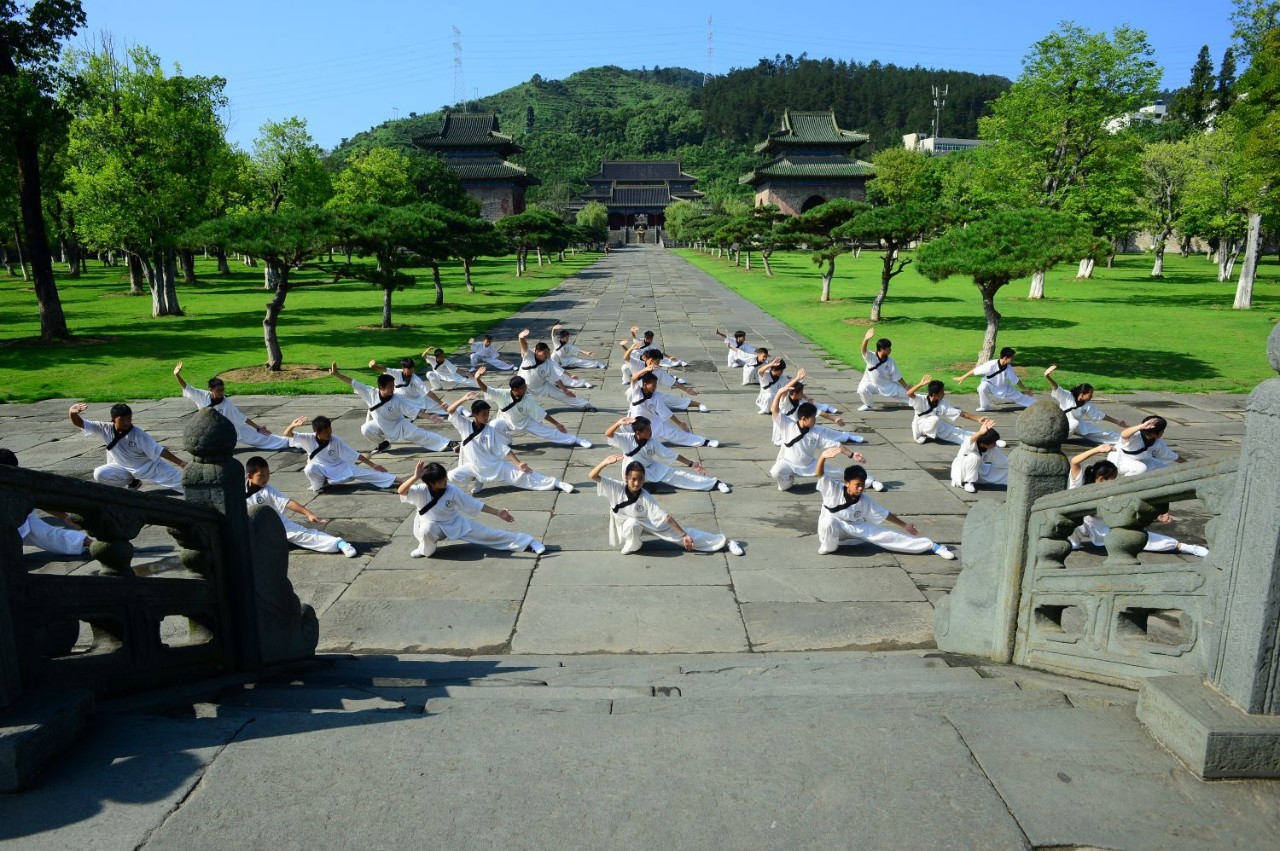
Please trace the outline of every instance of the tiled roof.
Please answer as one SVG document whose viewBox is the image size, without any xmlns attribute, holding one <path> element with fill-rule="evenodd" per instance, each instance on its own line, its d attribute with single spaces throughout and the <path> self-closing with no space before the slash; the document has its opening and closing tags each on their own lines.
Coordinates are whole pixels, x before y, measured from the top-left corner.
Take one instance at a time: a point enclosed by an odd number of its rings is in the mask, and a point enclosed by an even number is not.
<svg viewBox="0 0 1280 851">
<path fill-rule="evenodd" d="M 843 156 L 783 156 L 757 168 L 750 173 L 739 178 L 740 184 L 754 184 L 765 178 L 776 177 L 844 178 L 857 177 L 872 177 L 875 173 L 874 168 L 870 163 Z"/>
<path fill-rule="evenodd" d="M 654 183 L 669 180 L 697 180 L 694 176 L 683 173 L 678 161 L 606 161 L 602 162 L 600 173 L 587 178 L 588 181 L 599 180 Z"/>
<path fill-rule="evenodd" d="M 467 113 L 447 112 L 443 124 L 438 132 L 424 135 L 414 140 L 415 145 L 426 148 L 482 147 L 493 147 L 500 148 L 504 154 L 519 153 L 522 149 L 514 143 L 510 136 L 500 133 L 498 119 L 496 113 Z"/>
<path fill-rule="evenodd" d="M 755 147 L 755 153 L 763 153 L 785 145 L 833 145 L 849 149 L 859 146 L 869 140 L 869 136 L 863 133 L 841 129 L 837 123 L 833 111 L 821 112 L 793 112 L 789 109 L 784 111 L 781 128 L 769 134 L 768 139 Z"/>
<path fill-rule="evenodd" d="M 634 187 L 627 187 L 615 186 L 611 200 L 612 204 L 622 206 L 660 206 L 665 207 L 672 202 L 671 195 L 666 186 Z"/>
<path fill-rule="evenodd" d="M 538 178 L 529 176 L 526 169 L 496 157 L 478 157 L 476 158 L 451 158 L 445 161 L 461 181 L 488 180 L 505 180 L 524 185 L 540 185 Z"/>
</svg>

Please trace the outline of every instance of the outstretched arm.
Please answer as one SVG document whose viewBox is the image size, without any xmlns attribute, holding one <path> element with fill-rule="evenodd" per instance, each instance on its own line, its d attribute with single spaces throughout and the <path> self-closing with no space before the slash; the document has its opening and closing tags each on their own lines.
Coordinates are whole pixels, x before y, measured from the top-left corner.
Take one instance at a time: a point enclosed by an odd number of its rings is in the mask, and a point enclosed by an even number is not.
<svg viewBox="0 0 1280 851">
<path fill-rule="evenodd" d="M 447 409 L 447 413 L 451 415 L 464 403 L 481 398 L 482 394 L 472 390 L 448 405 Z"/>
<path fill-rule="evenodd" d="M 1089 449 L 1074 456 L 1070 462 L 1070 475 L 1073 479 L 1079 477 L 1085 462 L 1090 458 L 1098 455 L 1108 453 L 1114 449 L 1114 446 L 1110 444 L 1103 444 Z"/>
<path fill-rule="evenodd" d="M 89 407 L 86 403 L 75 403 L 69 409 L 69 419 L 76 428 L 84 429 L 84 422 L 80 415 L 83 412 Z"/>
<path fill-rule="evenodd" d="M 288 510 L 301 514 L 309 521 L 314 523 L 323 524 L 327 522 L 312 511 L 309 508 L 293 499 L 289 499 L 286 505 Z"/>
<path fill-rule="evenodd" d="M 594 482 L 599 482 L 603 471 L 610 466 L 619 462 L 625 457 L 621 454 L 616 453 L 608 456 L 601 461 L 592 469 L 588 475 L 590 480 Z"/>
<path fill-rule="evenodd" d="M 173 464 L 179 468 L 184 470 L 188 465 L 189 463 L 179 458 L 166 448 L 163 448 L 160 456 L 165 460 Z"/>
<path fill-rule="evenodd" d="M 353 379 L 345 375 L 339 371 L 336 361 L 331 363 L 329 374 L 334 377 L 338 378 L 349 386 L 353 384 Z"/>
<path fill-rule="evenodd" d="M 874 337 L 875 330 L 874 326 L 867 329 L 861 342 L 860 352 L 864 356 L 868 353 L 870 340 Z"/>
<path fill-rule="evenodd" d="M 529 329 L 523 329 L 518 335 L 518 342 L 522 357 L 528 354 L 529 350 L 527 339 L 530 333 Z"/>
<path fill-rule="evenodd" d="M 1056 371 L 1057 367 L 1056 365 L 1052 365 L 1044 371 L 1044 376 L 1053 390 L 1059 389 L 1059 385 L 1051 375 Z"/>
<path fill-rule="evenodd" d="M 299 416 L 290 423 L 284 430 L 282 434 L 284 437 L 289 438 L 293 436 L 295 429 L 307 423 L 307 416 Z"/>
<path fill-rule="evenodd" d="M 610 438 L 615 434 L 618 429 L 624 425 L 628 425 L 634 422 L 634 417 L 624 416 L 612 424 L 605 430 L 604 434 L 606 438 Z"/>
<path fill-rule="evenodd" d="M 184 379 L 181 374 L 183 364 L 180 360 L 175 366 L 173 372 L 176 380 L 180 387 L 185 390 L 187 383 Z"/>
<path fill-rule="evenodd" d="M 402 496 L 408 493 L 409 489 L 418 481 L 420 480 L 428 462 L 420 461 L 416 462 L 413 475 L 406 478 L 397 488 L 397 493 Z"/>
<path fill-rule="evenodd" d="M 932 379 L 931 374 L 923 374 L 920 379 L 919 382 L 912 386 L 907 388 L 907 396 L 914 398 L 915 393 L 919 391 L 923 387 L 927 386 Z"/>
<path fill-rule="evenodd" d="M 482 365 L 478 367 L 472 376 L 472 379 L 477 385 L 482 392 L 488 392 L 489 388 L 483 381 L 482 377 L 487 371 L 487 367 Z"/>
<path fill-rule="evenodd" d="M 1124 439 L 1128 439 L 1141 430 L 1146 427 L 1155 426 L 1155 422 L 1150 417 L 1135 425 L 1123 429 L 1120 436 Z"/>
<path fill-rule="evenodd" d="M 829 447 L 822 452 L 819 456 L 815 470 L 815 477 L 820 480 L 824 476 L 825 465 L 827 460 L 843 454 L 839 447 Z"/>
<path fill-rule="evenodd" d="M 975 368 L 969 370 L 962 375 L 953 380 L 958 384 L 963 383 L 965 379 L 975 374 L 973 370 L 977 368 L 975 364 Z"/>
</svg>

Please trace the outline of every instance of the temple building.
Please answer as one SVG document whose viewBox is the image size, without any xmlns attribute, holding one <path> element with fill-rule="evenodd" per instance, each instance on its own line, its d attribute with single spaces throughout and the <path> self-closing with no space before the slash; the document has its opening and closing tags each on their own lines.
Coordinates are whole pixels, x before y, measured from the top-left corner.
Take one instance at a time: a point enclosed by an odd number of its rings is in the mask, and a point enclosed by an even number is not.
<svg viewBox="0 0 1280 851">
<path fill-rule="evenodd" d="M 738 182 L 755 188 L 755 205 L 774 204 L 787 215 L 797 215 L 834 198 L 865 200 L 866 181 L 874 177 L 874 166 L 853 156 L 857 149 L 869 140 L 868 134 L 843 129 L 838 126 L 833 112 L 795 112 L 785 110 L 779 130 L 770 133 L 767 139 L 754 148 L 755 153 L 769 157 L 768 161 L 740 178 Z"/>
<path fill-rule="evenodd" d="M 496 113 L 459 113 L 450 111 L 445 114 L 443 126 L 438 132 L 414 139 L 415 146 L 444 157 L 445 161 L 456 173 L 464 190 L 481 204 L 481 215 L 486 219 L 493 221 L 525 211 L 525 187 L 541 184 L 537 178 L 528 174 L 527 170 L 504 159 L 524 151 L 510 137 L 500 132 Z"/>
<path fill-rule="evenodd" d="M 605 205 L 609 212 L 608 226 L 612 239 L 624 242 L 654 241 L 665 226 L 665 208 L 676 200 L 700 200 L 705 194 L 693 188 L 697 178 L 682 171 L 679 161 L 614 161 L 604 160 L 598 173 L 584 180 L 590 188 L 569 208 L 575 213 L 590 202 L 596 201 Z"/>
</svg>

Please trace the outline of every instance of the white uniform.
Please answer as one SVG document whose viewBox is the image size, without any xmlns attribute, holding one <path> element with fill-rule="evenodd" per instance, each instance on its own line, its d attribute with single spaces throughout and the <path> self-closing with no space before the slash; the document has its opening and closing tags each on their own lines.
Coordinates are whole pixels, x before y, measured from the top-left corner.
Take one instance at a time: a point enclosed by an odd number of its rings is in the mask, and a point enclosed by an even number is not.
<svg viewBox="0 0 1280 851">
<path fill-rule="evenodd" d="M 35 547 L 58 555 L 82 555 L 86 549 L 88 537 L 86 532 L 53 526 L 32 512 L 18 528 L 18 534 L 23 545 Z"/>
<path fill-rule="evenodd" d="M 1162 437 L 1148 443 L 1139 430 L 1129 438 L 1119 440 L 1113 450 L 1106 457 L 1115 464 L 1121 476 L 1134 476 L 1148 471 L 1162 468 L 1177 461 L 1179 455 L 1168 447 Z"/>
<path fill-rule="evenodd" d="M 642 544 L 641 535 L 648 532 L 661 539 L 682 545 L 682 537 L 669 523 L 669 514 L 659 506 L 650 494 L 642 489 L 636 499 L 632 499 L 623 483 L 603 476 L 597 484 L 597 494 L 609 501 L 609 545 L 620 547 L 621 554 L 629 554 L 638 551 Z M 686 527 L 684 531 L 693 539 L 693 550 L 701 552 L 716 552 L 728 546 L 728 539 L 723 535 Z"/>
<path fill-rule="evenodd" d="M 433 356 L 427 363 L 426 379 L 432 390 L 436 391 L 463 388 L 471 388 L 475 386 L 473 382 L 459 373 L 455 365 L 446 358 L 437 364 Z"/>
<path fill-rule="evenodd" d="M 555 377 L 566 386 L 572 389 L 584 389 L 592 387 L 591 382 L 570 375 L 565 369 L 565 367 L 555 360 L 554 353 L 548 360 L 554 369 Z"/>
<path fill-rule="evenodd" d="M 948 403 L 945 398 L 931 404 L 926 394 L 918 393 L 913 397 L 908 398 L 909 403 L 915 412 L 911 425 L 913 438 L 918 439 L 924 437 L 947 443 L 959 444 L 973 433 L 953 425 L 961 418 L 962 410 Z"/>
<path fill-rule="evenodd" d="M 759 369 L 766 361 L 758 361 L 753 359 L 750 363 L 741 366 L 742 374 L 741 386 L 760 385 Z"/>
<path fill-rule="evenodd" d="M 810 428 L 816 433 L 823 437 L 839 442 L 862 443 L 866 441 L 859 435 L 816 423 Z M 779 412 L 793 421 L 797 418 L 798 407 L 804 402 L 793 402 L 788 398 L 782 400 L 779 405 Z M 781 445 L 782 439 L 775 419 L 773 427 L 772 442 L 776 445 Z M 817 406 L 819 410 L 830 406 Z"/>
<path fill-rule="evenodd" d="M 625 456 L 620 463 L 620 473 L 625 476 L 625 468 L 631 461 L 637 461 L 644 465 L 646 482 L 660 482 L 682 489 L 708 491 L 714 489 L 718 480 L 713 477 L 696 473 L 690 470 L 675 468 L 670 465 L 678 463 L 679 454 L 652 437 L 640 445 L 631 427 L 625 426 L 616 430 L 608 440 L 609 444 L 622 452 Z"/>
<path fill-rule="evenodd" d="M 491 426 L 502 432 L 509 442 L 514 435 L 524 433 L 561 445 L 577 445 L 581 440 L 578 435 L 561 431 L 545 421 L 546 413 L 538 404 L 531 392 L 527 392 L 517 402 L 511 390 L 489 387 L 484 396 L 492 407 Z"/>
<path fill-rule="evenodd" d="M 1073 549 L 1077 549 L 1086 544 L 1104 548 L 1110 528 L 1093 515 L 1084 515 L 1082 522 L 1068 537 Z M 1149 532 L 1144 550 L 1151 552 L 1173 552 L 1178 550 L 1179 542 L 1171 537 Z M 1068 489 L 1074 489 L 1083 485 L 1083 470 L 1079 475 L 1069 476 Z"/>
<path fill-rule="evenodd" d="M 870 407 L 874 405 L 874 397 L 881 396 L 900 399 L 904 402 L 908 400 L 906 393 L 900 382 L 902 377 L 899 369 L 891 354 L 882 361 L 876 352 L 869 348 L 862 354 L 866 365 L 856 392 L 863 404 Z"/>
<path fill-rule="evenodd" d="M 823 506 L 819 514 L 818 529 L 819 554 L 833 554 L 841 544 L 871 543 L 890 551 L 908 553 L 926 553 L 934 549 L 934 542 L 927 538 L 908 535 L 882 526 L 890 512 L 864 493 L 854 503 L 850 498 L 841 479 L 823 476 L 817 483 Z"/>
<path fill-rule="evenodd" d="M 494 549 L 521 552 L 534 543 L 534 538 L 526 533 L 506 531 L 489 527 L 473 521 L 483 511 L 484 503 L 450 483 L 439 495 L 432 494 L 425 483 L 420 482 L 413 485 L 400 499 L 418 509 L 414 519 L 414 533 L 419 545 L 415 553 L 430 557 L 436 550 L 440 540 L 461 540 Z"/>
<path fill-rule="evenodd" d="M 662 399 L 663 395 L 655 391 L 648 397 L 638 383 L 628 391 L 629 416 L 634 417 L 643 416 L 650 420 L 654 438 L 664 442 L 682 446 L 697 447 L 709 444 L 709 439 L 701 435 L 685 431 L 671 423 L 672 412 Z"/>
<path fill-rule="evenodd" d="M 811 477 L 816 475 L 817 462 L 823 451 L 840 445 L 840 441 L 824 437 L 810 429 L 802 429 L 795 420 L 780 414 L 774 419 L 777 436 L 780 441 L 777 456 L 769 474 L 776 481 L 779 490 L 788 490 L 794 485 L 795 476 Z"/>
<path fill-rule="evenodd" d="M 500 359 L 497 349 L 492 344 L 486 345 L 480 342 L 470 344 L 471 351 L 470 362 L 473 370 L 483 363 L 488 366 L 490 370 L 507 371 L 514 371 L 516 367 Z"/>
<path fill-rule="evenodd" d="M 250 446 L 271 451 L 283 450 L 289 447 L 288 439 L 275 434 L 262 434 L 247 424 L 248 417 L 228 398 L 224 396 L 221 402 L 214 405 L 210 391 L 198 389 L 187 383 L 182 390 L 182 395 L 192 401 L 198 409 L 211 408 L 232 423 L 236 427 L 238 441 Z"/>
<path fill-rule="evenodd" d="M 969 483 L 1006 484 L 1008 476 L 1008 461 L 1002 450 L 995 446 L 982 452 L 978 451 L 975 435 L 971 434 L 962 440 L 960 447 L 951 467 L 951 485 L 959 487 Z"/>
<path fill-rule="evenodd" d="M 659 389 L 657 394 L 668 408 L 672 411 L 688 411 L 694 404 L 691 397 L 687 395 L 680 396 L 663 392 Z M 678 378 L 661 366 L 651 371 L 657 379 L 658 388 L 673 388 L 678 385 L 687 383 L 682 379 Z M 635 370 L 637 372 L 648 367 L 641 361 Z M 638 382 L 633 381 L 632 386 L 638 386 Z"/>
<path fill-rule="evenodd" d="M 772 374 L 768 372 L 760 376 L 760 389 L 757 395 L 756 404 L 757 412 L 761 414 L 771 414 L 771 407 L 774 397 L 793 379 L 784 373 L 775 379 Z"/>
<path fill-rule="evenodd" d="M 982 378 L 977 390 L 979 410 L 990 410 L 994 399 L 1000 399 L 1014 403 L 1023 407 L 1027 407 L 1034 403 L 1034 398 L 1018 389 L 1017 378 L 1012 363 L 1002 366 L 997 358 L 980 364 L 974 368 L 973 374 Z"/>
<path fill-rule="evenodd" d="M 104 484 L 121 487 L 127 486 L 135 479 L 152 482 L 182 492 L 182 471 L 162 458 L 163 447 L 143 429 L 134 424 L 124 436 L 117 435 L 111 422 L 84 420 L 82 433 L 86 436 L 99 438 L 107 448 L 107 463 L 93 470 L 93 480 Z"/>
<path fill-rule="evenodd" d="M 446 415 L 446 410 L 428 395 L 428 387 L 426 383 L 421 377 L 414 373 L 406 380 L 399 368 L 385 368 L 384 373 L 391 376 L 395 383 L 395 394 L 402 397 L 411 405 L 416 407 L 418 411 L 423 411 L 442 416 Z"/>
<path fill-rule="evenodd" d="M 753 345 L 745 342 L 740 345 L 736 344 L 736 338 L 731 336 L 724 336 L 723 339 L 728 350 L 726 364 L 728 369 L 740 368 L 757 363 L 754 356 L 756 349 Z"/>
<path fill-rule="evenodd" d="M 528 392 L 534 395 L 542 406 L 546 407 L 556 405 L 574 408 L 580 410 L 590 406 L 590 401 L 582 397 L 566 395 L 556 384 L 558 378 L 556 365 L 548 359 L 539 364 L 532 348 L 522 359 L 520 370 L 528 385 Z"/>
<path fill-rule="evenodd" d="M 557 343 L 553 348 L 551 358 L 564 369 L 606 369 L 606 363 L 588 358 L 582 354 L 582 349 L 572 342 Z"/>
<path fill-rule="evenodd" d="M 503 432 L 487 425 L 476 431 L 475 422 L 458 407 L 449 415 L 450 421 L 460 434 L 459 465 L 449 472 L 449 480 L 461 487 L 470 487 L 473 492 L 492 484 L 507 485 L 530 490 L 550 490 L 558 486 L 557 479 L 535 472 L 524 472 L 506 458 L 511 448 Z"/>
<path fill-rule="evenodd" d="M 251 509 L 255 506 L 264 505 L 275 511 L 280 518 L 285 528 L 287 540 L 293 545 L 322 553 L 336 553 L 340 551 L 341 539 L 324 532 L 305 527 L 289 518 L 287 514 L 289 497 L 268 484 L 255 490 L 253 485 L 247 487 L 246 507 Z"/>
<path fill-rule="evenodd" d="M 641 338 L 633 338 L 630 345 L 633 346 L 638 343 L 644 342 L 638 352 L 643 352 L 649 349 L 657 349 L 661 352 L 662 348 L 655 338 L 646 342 Z M 687 363 L 683 359 L 664 357 L 660 365 L 667 368 L 687 367 Z"/>
<path fill-rule="evenodd" d="M 333 437 L 322 447 L 313 432 L 294 432 L 290 444 L 308 453 L 308 460 L 303 470 L 312 491 L 319 491 L 329 484 L 340 484 L 350 481 L 365 483 L 381 488 L 391 487 L 396 478 L 392 473 L 356 467 L 360 454 L 337 436 Z"/>
<path fill-rule="evenodd" d="M 1091 401 L 1079 405 L 1069 390 L 1059 387 L 1051 390 L 1051 396 L 1066 415 L 1069 425 L 1069 433 L 1091 440 L 1098 444 L 1117 443 L 1120 439 L 1119 433 L 1105 430 L 1094 424 L 1104 420 L 1104 415 Z"/>
<path fill-rule="evenodd" d="M 414 422 L 418 409 L 415 404 L 396 394 L 383 401 L 377 389 L 353 380 L 351 389 L 369 408 L 366 419 L 360 429 L 362 435 L 375 443 L 386 441 L 409 442 L 432 451 L 443 451 L 448 445 L 448 440 L 441 435 L 419 428 Z"/>
</svg>

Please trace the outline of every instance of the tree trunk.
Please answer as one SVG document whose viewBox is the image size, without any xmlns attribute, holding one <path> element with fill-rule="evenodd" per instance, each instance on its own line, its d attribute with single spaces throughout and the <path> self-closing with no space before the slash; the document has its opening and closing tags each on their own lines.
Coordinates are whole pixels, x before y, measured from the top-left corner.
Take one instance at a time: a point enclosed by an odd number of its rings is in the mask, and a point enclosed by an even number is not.
<svg viewBox="0 0 1280 851">
<path fill-rule="evenodd" d="M 769 261 L 772 251 L 761 251 L 761 260 L 765 273 L 767 277 L 773 277 L 773 273 Z"/>
<path fill-rule="evenodd" d="M 541 268 L 543 265 L 543 255 L 541 247 L 537 246 L 535 249 L 537 260 L 538 266 Z"/>
<path fill-rule="evenodd" d="M 985 285 L 979 284 L 986 321 L 986 330 L 983 345 L 978 357 L 978 362 L 981 363 L 992 359 L 996 350 L 996 346 L 1001 316 L 994 305 L 994 298 L 999 286 Z"/>
<path fill-rule="evenodd" d="M 887 250 L 884 256 L 881 281 L 879 290 L 873 301 L 870 313 L 870 321 L 875 322 L 881 321 L 882 315 L 882 306 L 887 297 L 889 286 L 892 276 L 892 264 L 897 252 L 893 250 Z"/>
<path fill-rule="evenodd" d="M 1045 270 L 1038 270 L 1033 273 L 1029 292 L 1028 299 L 1044 299 Z"/>
<path fill-rule="evenodd" d="M 1077 280 L 1083 280 L 1091 279 L 1093 270 L 1096 262 L 1093 258 L 1087 257 L 1080 261 L 1078 267 Z"/>
<path fill-rule="evenodd" d="M 475 290 L 471 274 L 471 266 L 474 259 L 465 257 L 462 260 L 466 290 L 470 293 L 474 293 Z"/>
<path fill-rule="evenodd" d="M 264 290 L 273 291 L 279 286 L 279 277 L 274 265 L 275 264 L 267 263 L 264 266 Z"/>
<path fill-rule="evenodd" d="M 16 219 L 13 226 L 18 259 L 18 262 L 24 282 L 28 280 L 25 257 L 22 248 L 22 235 Z"/>
<path fill-rule="evenodd" d="M 8 277 L 15 277 L 18 275 L 14 270 L 12 259 L 8 251 L 7 246 L 0 245 L 0 255 L 2 255 L 3 263 Z"/>
<path fill-rule="evenodd" d="M 835 262 L 833 256 L 827 260 L 827 267 L 822 276 L 822 288 L 820 301 L 825 302 L 830 301 L 830 288 L 834 273 Z"/>
<path fill-rule="evenodd" d="M 257 266 L 256 258 L 252 255 L 246 254 L 243 257 L 243 264 L 248 267 L 252 268 Z"/>
<path fill-rule="evenodd" d="M 382 312 L 382 320 L 381 327 L 389 330 L 392 326 L 391 322 L 392 316 L 392 287 L 384 287 L 384 294 Z"/>
<path fill-rule="evenodd" d="M 225 251 L 221 248 L 215 249 L 215 257 L 217 264 L 217 271 L 219 275 L 229 275 L 231 272 Z"/>
<path fill-rule="evenodd" d="M 62 307 L 55 281 L 43 214 L 37 140 L 19 128 L 10 135 L 17 157 L 17 172 L 21 211 L 39 311 L 41 328 L 41 340 L 65 339 L 71 336 Z M 3 76 L 16 79 L 17 73 L 6 50 L 4 54 L 5 67 L 0 70 Z"/>
<path fill-rule="evenodd" d="M 1158 238 L 1155 244 L 1155 259 L 1151 276 L 1159 278 L 1163 276 L 1163 267 L 1164 263 L 1165 247 L 1170 234 L 1169 230 L 1165 229 Z"/>
<path fill-rule="evenodd" d="M 1109 249 L 1106 258 L 1106 267 L 1109 269 L 1114 267 L 1115 259 L 1120 250 L 1120 241 L 1117 239 L 1111 239 L 1109 245 Z"/>
<path fill-rule="evenodd" d="M 280 282 L 272 299 L 268 302 L 263 322 L 264 341 L 267 352 L 267 369 L 274 372 L 282 370 L 282 354 L 277 333 L 277 328 L 280 314 L 284 306 L 289 288 L 287 281 L 287 269 L 281 271 L 279 278 Z"/>
<path fill-rule="evenodd" d="M 68 277 L 75 278 L 80 278 L 83 268 L 84 253 L 79 244 L 73 237 L 68 237 L 67 244 L 67 249 Z"/>
<path fill-rule="evenodd" d="M 143 265 L 142 259 L 136 254 L 129 252 L 126 255 L 130 278 L 130 295 L 135 295 L 139 296 L 145 294 L 144 281 L 146 277 Z"/>
<path fill-rule="evenodd" d="M 751 251 L 745 252 L 746 256 L 746 260 L 745 267 L 746 271 L 751 271 L 752 267 L 751 262 Z"/>
<path fill-rule="evenodd" d="M 1220 244 L 1217 261 L 1219 269 L 1218 278 L 1219 282 L 1229 281 L 1233 271 L 1234 264 L 1239 251 L 1239 243 L 1233 239 L 1223 238 Z"/>
<path fill-rule="evenodd" d="M 195 262 L 194 251 L 190 249 L 180 249 L 177 254 L 181 270 L 184 285 L 193 285 L 197 284 L 195 272 Z"/>
<path fill-rule="evenodd" d="M 444 303 L 444 292 L 441 277 L 439 263 L 433 261 L 430 265 L 432 270 L 433 282 L 435 290 L 435 306 L 442 306 Z"/>
<path fill-rule="evenodd" d="M 1234 309 L 1247 309 L 1251 308 L 1253 286 L 1256 275 L 1260 244 L 1261 213 L 1251 211 L 1248 218 L 1248 235 L 1246 245 L 1246 251 L 1233 305 Z"/>
<path fill-rule="evenodd" d="M 180 306 L 176 289 L 178 270 L 177 251 L 171 247 L 163 251 L 163 279 L 167 311 L 166 315 L 181 316 L 183 313 Z"/>
<path fill-rule="evenodd" d="M 1181 257 L 1185 259 L 1190 256 L 1192 238 L 1188 236 L 1183 236 L 1179 242 L 1179 249 Z"/>
</svg>

